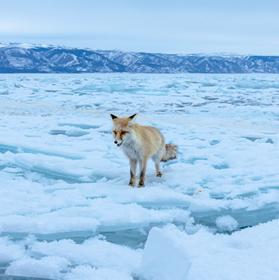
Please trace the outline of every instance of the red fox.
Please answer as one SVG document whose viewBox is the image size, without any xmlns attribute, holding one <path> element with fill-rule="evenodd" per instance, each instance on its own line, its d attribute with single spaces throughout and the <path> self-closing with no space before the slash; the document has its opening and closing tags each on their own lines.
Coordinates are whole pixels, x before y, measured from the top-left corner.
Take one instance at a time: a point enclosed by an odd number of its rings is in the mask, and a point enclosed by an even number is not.
<svg viewBox="0 0 279 280">
<path fill-rule="evenodd" d="M 140 177 L 138 187 L 144 186 L 145 177 L 147 162 L 150 157 L 155 162 L 156 176 L 162 177 L 162 173 L 160 169 L 160 162 L 176 158 L 177 150 L 177 146 L 172 144 L 166 144 L 163 136 L 159 130 L 150 126 L 144 126 L 134 123 L 133 120 L 136 114 L 129 117 L 118 117 L 112 114 L 111 115 L 113 123 L 113 129 L 112 131 L 114 139 L 114 143 L 119 147 L 121 147 L 128 158 L 130 163 L 130 177 L 129 186 L 135 186 L 136 182 L 136 173 L 137 165 L 139 162 L 140 172 Z"/>
</svg>

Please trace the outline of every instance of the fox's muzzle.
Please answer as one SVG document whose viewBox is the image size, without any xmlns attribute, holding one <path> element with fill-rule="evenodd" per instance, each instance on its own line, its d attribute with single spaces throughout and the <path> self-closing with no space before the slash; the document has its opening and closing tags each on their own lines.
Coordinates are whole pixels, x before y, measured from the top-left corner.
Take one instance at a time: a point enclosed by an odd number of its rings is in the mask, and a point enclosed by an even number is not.
<svg viewBox="0 0 279 280">
<path fill-rule="evenodd" d="M 115 140 L 114 143 L 119 147 L 122 145 L 123 141 L 119 143 L 119 142 Z"/>
</svg>

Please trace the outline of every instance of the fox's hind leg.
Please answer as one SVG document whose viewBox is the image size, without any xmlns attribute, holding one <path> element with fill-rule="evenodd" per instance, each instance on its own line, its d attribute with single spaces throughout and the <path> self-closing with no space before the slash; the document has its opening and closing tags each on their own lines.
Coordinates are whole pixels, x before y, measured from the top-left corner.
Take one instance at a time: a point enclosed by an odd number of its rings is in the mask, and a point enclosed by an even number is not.
<svg viewBox="0 0 279 280">
<path fill-rule="evenodd" d="M 130 159 L 130 179 L 129 184 L 130 186 L 134 186 L 136 182 L 136 175 L 137 161 L 133 159 Z"/>
<path fill-rule="evenodd" d="M 155 154 L 152 158 L 155 164 L 156 175 L 157 177 L 161 177 L 162 175 L 162 173 L 160 169 L 160 164 L 164 151 L 164 149 L 161 150 Z"/>
<path fill-rule="evenodd" d="M 163 175 L 160 169 L 160 160 L 159 162 L 155 162 L 156 175 L 157 177 L 161 177 Z"/>
</svg>

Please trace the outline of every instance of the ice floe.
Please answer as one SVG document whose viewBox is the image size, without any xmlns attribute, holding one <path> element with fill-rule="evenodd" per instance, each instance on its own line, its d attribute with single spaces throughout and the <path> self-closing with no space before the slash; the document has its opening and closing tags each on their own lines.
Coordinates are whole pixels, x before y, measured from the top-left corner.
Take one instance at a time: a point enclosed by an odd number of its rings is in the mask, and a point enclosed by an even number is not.
<svg viewBox="0 0 279 280">
<path fill-rule="evenodd" d="M 278 258 L 279 180 L 279 110 L 278 76 L 261 74 L 245 75 L 208 75 L 186 74 L 172 75 L 118 74 L 40 75 L 17 74 L 0 76 L 0 136 L 0 274 L 16 276 L 55 279 L 142 279 L 150 277 L 156 279 L 183 279 L 197 280 L 208 279 L 239 279 L 268 280 L 278 278 Z M 163 178 L 155 178 L 153 163 L 148 163 L 146 188 L 128 188 L 129 167 L 127 159 L 113 143 L 109 113 L 128 115 L 138 112 L 138 123 L 156 126 L 161 130 L 167 141 L 179 145 L 178 159 L 162 164 Z"/>
</svg>

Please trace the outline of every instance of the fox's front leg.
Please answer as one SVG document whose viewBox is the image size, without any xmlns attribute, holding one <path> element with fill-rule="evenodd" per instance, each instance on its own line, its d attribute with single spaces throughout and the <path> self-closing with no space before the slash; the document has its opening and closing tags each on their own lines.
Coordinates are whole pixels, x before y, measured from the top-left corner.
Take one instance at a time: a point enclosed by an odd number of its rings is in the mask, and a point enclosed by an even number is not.
<svg viewBox="0 0 279 280">
<path fill-rule="evenodd" d="M 140 176 L 139 185 L 137 186 L 142 187 L 144 186 L 145 176 L 147 164 L 147 160 L 145 157 L 144 159 L 140 161 Z"/>
<path fill-rule="evenodd" d="M 136 182 L 136 175 L 137 161 L 133 159 L 129 159 L 130 163 L 130 179 L 129 184 L 130 186 L 134 186 Z"/>
</svg>

